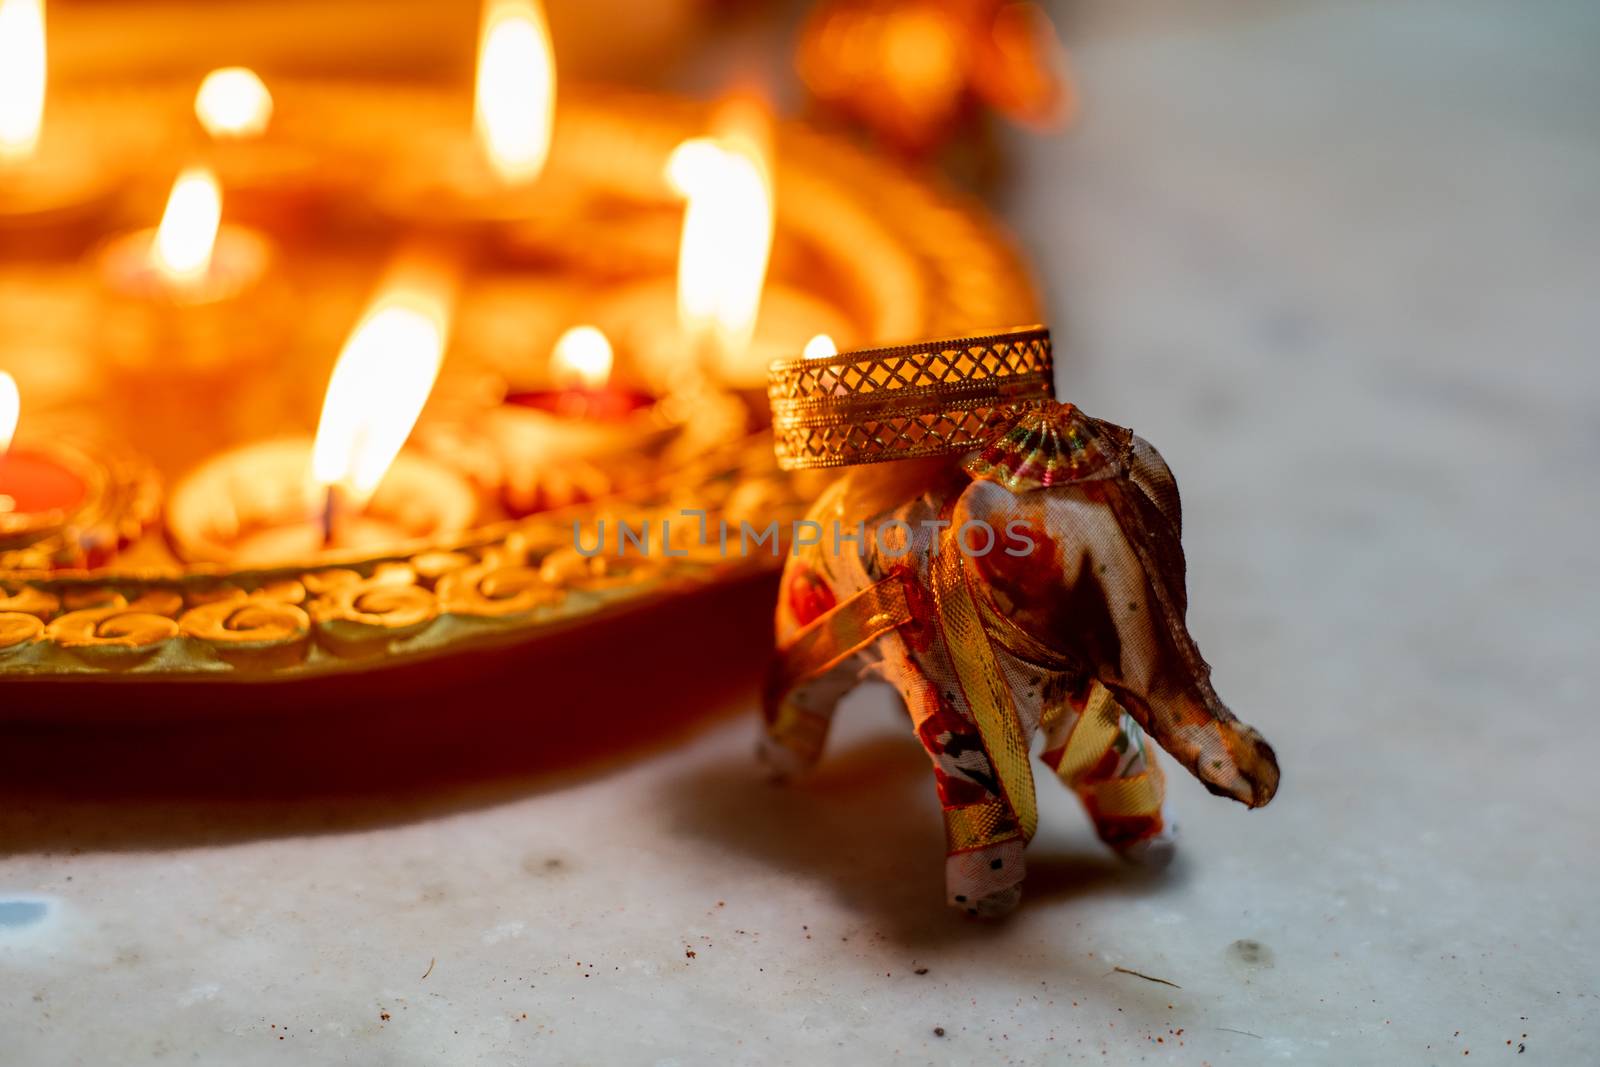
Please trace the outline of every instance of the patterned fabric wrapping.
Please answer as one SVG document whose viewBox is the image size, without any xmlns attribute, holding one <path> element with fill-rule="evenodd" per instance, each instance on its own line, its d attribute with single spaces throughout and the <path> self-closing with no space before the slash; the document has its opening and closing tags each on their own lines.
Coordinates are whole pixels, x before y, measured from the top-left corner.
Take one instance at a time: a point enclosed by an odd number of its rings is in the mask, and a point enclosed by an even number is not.
<svg viewBox="0 0 1600 1067">
<path fill-rule="evenodd" d="M 873 676 L 891 682 L 903 695 L 914 729 L 932 762 L 946 823 L 948 901 L 974 914 L 999 914 L 1016 905 L 1024 872 L 1022 850 L 1038 824 L 1028 741 L 1042 730 L 1044 764 L 1079 796 L 1100 837 L 1122 856 L 1157 860 L 1170 855 L 1171 829 L 1162 812 L 1164 777 L 1144 739 L 1149 733 L 1210 790 L 1254 807 L 1269 802 L 1279 781 L 1275 756 L 1256 731 L 1236 720 L 1211 687 L 1210 672 L 1187 630 L 1179 503 L 1174 479 L 1156 450 L 1127 430 L 1088 417 L 1069 404 L 1022 412 L 985 447 L 957 460 L 860 468 L 831 486 L 811 512 L 818 523 L 865 524 L 860 542 L 829 540 L 800 548 L 786 568 L 777 616 L 780 653 L 766 700 L 768 758 L 783 771 L 798 772 L 819 758 L 834 705 L 859 680 Z M 979 523 L 997 534 L 985 552 L 966 533 Z"/>
</svg>

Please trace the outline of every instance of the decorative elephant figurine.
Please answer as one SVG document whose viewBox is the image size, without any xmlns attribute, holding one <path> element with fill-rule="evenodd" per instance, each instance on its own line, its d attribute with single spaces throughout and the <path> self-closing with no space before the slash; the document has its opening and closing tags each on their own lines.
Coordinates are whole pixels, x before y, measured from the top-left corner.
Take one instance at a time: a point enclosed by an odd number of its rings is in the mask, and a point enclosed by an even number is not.
<svg viewBox="0 0 1600 1067">
<path fill-rule="evenodd" d="M 777 617 L 779 651 L 765 698 L 764 758 L 783 775 L 800 772 L 819 759 L 834 706 L 858 681 L 877 677 L 897 687 L 933 765 L 947 833 L 947 902 L 976 915 L 1000 915 L 1017 906 L 1024 874 L 1023 849 L 1038 822 L 1028 750 L 1034 731 L 1044 731 L 1043 763 L 1080 797 L 1102 841 L 1129 860 L 1160 863 L 1172 854 L 1172 829 L 1162 811 L 1165 780 L 1144 738 L 1152 737 L 1211 791 L 1257 808 L 1272 799 L 1280 777 L 1273 751 L 1255 730 L 1235 719 L 1211 686 L 1209 669 L 1185 627 L 1186 597 L 1179 500 L 1174 478 L 1156 450 L 1129 430 L 1086 416 L 1068 403 L 1030 407 L 985 446 L 962 457 L 903 460 L 853 468 L 821 497 L 784 571 Z"/>
</svg>

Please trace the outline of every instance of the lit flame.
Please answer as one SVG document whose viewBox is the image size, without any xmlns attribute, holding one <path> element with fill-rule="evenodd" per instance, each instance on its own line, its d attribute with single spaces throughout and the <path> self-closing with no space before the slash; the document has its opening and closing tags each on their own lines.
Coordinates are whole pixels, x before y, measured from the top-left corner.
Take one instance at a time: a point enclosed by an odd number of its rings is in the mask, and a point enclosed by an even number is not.
<svg viewBox="0 0 1600 1067">
<path fill-rule="evenodd" d="M 686 140 L 673 151 L 667 166 L 667 180 L 687 200 L 678 266 L 678 306 L 680 322 L 687 336 L 699 341 L 709 338 L 725 353 L 739 353 L 747 347 L 754 332 L 773 237 L 773 199 L 767 169 L 756 139 L 732 135 Z"/>
<path fill-rule="evenodd" d="M 491 165 L 501 178 L 510 182 L 529 182 L 540 174 L 548 155 L 553 125 L 556 75 L 553 49 L 540 0 L 485 0 L 481 26 L 475 98 L 475 129 Z"/>
<path fill-rule="evenodd" d="M 195 108 L 197 118 L 210 135 L 217 138 L 241 138 L 257 136 L 265 131 L 272 115 L 273 101 L 270 93 L 260 77 L 251 70 L 243 67 L 230 67 L 213 70 L 203 80 L 196 95 Z"/>
<path fill-rule="evenodd" d="M 835 341 L 827 334 L 818 334 L 810 339 L 803 348 L 803 359 L 816 359 L 832 357 L 837 354 L 838 350 Z"/>
<path fill-rule="evenodd" d="M 406 441 L 431 392 L 442 359 L 448 332 L 448 298 L 423 289 L 402 287 L 389 290 L 375 301 L 349 337 L 330 376 L 312 456 L 312 477 L 320 493 L 337 486 L 345 495 L 344 504 L 354 508 L 364 507 Z"/>
<path fill-rule="evenodd" d="M 170 280 L 180 283 L 193 283 L 204 277 L 208 271 L 221 218 L 221 191 L 215 175 L 207 168 L 191 168 L 182 172 L 174 183 L 151 250 L 151 263 L 158 272 Z"/>
<path fill-rule="evenodd" d="M 14 378 L 8 372 L 0 371 L 0 458 L 8 452 L 20 415 L 20 394 Z"/>
<path fill-rule="evenodd" d="M 579 387 L 598 390 L 608 382 L 613 363 L 613 348 L 606 335 L 597 327 L 584 325 L 571 328 L 561 335 L 553 349 L 550 366 L 551 379 L 560 388 Z"/>
<path fill-rule="evenodd" d="M 46 42 L 43 0 L 0 0 L 0 162 L 30 157 L 37 145 L 43 117 L 46 87 Z"/>
</svg>

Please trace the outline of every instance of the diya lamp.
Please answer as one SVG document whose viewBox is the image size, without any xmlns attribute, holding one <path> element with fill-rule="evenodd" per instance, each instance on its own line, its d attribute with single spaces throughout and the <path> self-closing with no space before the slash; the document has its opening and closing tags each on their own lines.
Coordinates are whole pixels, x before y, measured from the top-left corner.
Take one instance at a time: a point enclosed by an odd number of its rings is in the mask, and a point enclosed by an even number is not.
<svg viewBox="0 0 1600 1067">
<path fill-rule="evenodd" d="M 177 176 L 158 226 L 114 236 L 99 248 L 91 261 L 102 293 L 97 338 L 108 373 L 107 387 L 126 419 L 125 434 L 166 466 L 183 466 L 210 439 L 259 437 L 275 405 L 266 391 L 287 387 L 269 370 L 283 350 L 291 317 L 287 312 L 287 292 L 274 268 L 275 248 L 268 236 L 251 226 L 222 222 L 223 194 L 214 171 L 194 166 Z"/>
<path fill-rule="evenodd" d="M 597 428 L 622 423 L 634 414 L 655 404 L 656 398 L 642 390 L 628 388 L 612 382 L 613 349 L 605 334 L 595 326 L 581 325 L 565 331 L 555 344 L 550 361 L 551 388 L 509 392 L 505 399 L 507 404 L 549 414 L 572 423 Z"/>
<path fill-rule="evenodd" d="M 0 370 L 0 569 L 100 566 L 110 561 L 121 547 L 141 533 L 154 514 L 158 490 L 148 468 L 134 458 L 91 449 L 58 435 L 17 440 L 14 436 L 21 414 L 20 393 L 14 378 Z"/>
<path fill-rule="evenodd" d="M 354 329 L 331 374 L 316 436 L 265 441 L 221 453 L 186 476 L 172 493 L 166 508 L 166 531 L 176 553 L 186 561 L 226 563 L 237 567 L 322 562 L 372 554 L 425 541 L 434 543 L 470 528 L 478 513 L 478 496 L 466 481 L 445 465 L 403 448 L 434 384 L 445 347 L 450 300 L 436 290 L 396 286 L 381 294 Z"/>
<path fill-rule="evenodd" d="M 413 131 L 398 170 L 373 193 L 381 211 L 408 223 L 429 228 L 522 220 L 536 213 L 566 214 L 549 200 L 558 191 L 542 187 L 536 200 L 531 194 L 549 158 L 555 114 L 556 66 L 547 23 L 540 0 L 483 0 L 470 136 L 465 127 Z"/>
<path fill-rule="evenodd" d="M 83 122 L 45 121 L 47 71 L 45 23 L 42 0 L 0 0 L 0 234 L 8 251 L 34 255 L 83 236 L 99 213 L 109 204 L 115 185 L 92 131 Z"/>
<path fill-rule="evenodd" d="M 552 351 L 546 385 L 536 389 L 510 389 L 499 407 L 488 412 L 485 429 L 500 459 L 502 501 L 509 512 L 518 516 L 607 496 L 632 474 L 643 470 L 681 421 L 673 404 L 644 389 L 625 385 L 613 376 L 614 354 L 606 334 L 592 325 L 572 327 L 558 339 Z"/>
<path fill-rule="evenodd" d="M 57 531 L 65 524 L 66 518 L 80 507 L 91 489 L 82 467 L 72 459 L 26 447 L 13 447 L 13 436 L 20 417 L 20 394 L 14 379 L 8 373 L 0 372 L 0 546 L 10 546 L 36 539 L 43 533 Z"/>
<path fill-rule="evenodd" d="M 401 149 L 385 151 L 386 172 L 366 197 L 380 214 L 411 229 L 471 235 L 489 260 L 518 265 L 556 265 L 592 281 L 636 272 L 636 262 L 672 253 L 670 234 L 654 205 L 628 194 L 629 177 L 616 173 L 617 129 L 629 130 L 626 107 L 579 106 L 559 143 L 556 134 L 557 65 L 541 0 L 483 0 L 470 124 L 464 107 L 459 117 L 440 115 L 395 132 Z"/>
<path fill-rule="evenodd" d="M 668 184 L 686 200 L 676 278 L 651 279 L 617 290 L 595 312 L 648 379 L 659 384 L 681 381 L 686 370 L 743 391 L 764 395 L 767 366 L 775 359 L 798 351 L 808 339 L 822 332 L 849 341 L 857 330 L 842 310 L 824 298 L 767 277 L 775 219 L 773 188 L 762 134 L 766 116 L 742 103 L 725 107 L 717 121 L 721 134 L 686 140 L 673 151 L 664 170 Z"/>
<path fill-rule="evenodd" d="M 237 307 L 267 276 L 274 254 L 272 242 L 258 230 L 242 225 L 222 223 L 223 191 L 215 171 L 199 165 L 180 172 L 172 186 L 159 225 L 114 237 L 100 250 L 98 262 L 102 283 L 113 296 L 161 307 L 164 311 L 199 308 L 236 313 Z M 216 354 L 211 352 L 162 352 L 163 358 L 197 358 L 201 363 Z"/>
<path fill-rule="evenodd" d="M 228 67 L 210 71 L 200 83 L 194 101 L 194 113 L 207 142 L 199 150 L 226 190 L 232 218 L 267 224 L 279 233 L 303 223 L 326 183 L 315 152 L 291 138 L 270 136 L 275 106 L 273 95 L 258 74 L 246 67 Z"/>
</svg>

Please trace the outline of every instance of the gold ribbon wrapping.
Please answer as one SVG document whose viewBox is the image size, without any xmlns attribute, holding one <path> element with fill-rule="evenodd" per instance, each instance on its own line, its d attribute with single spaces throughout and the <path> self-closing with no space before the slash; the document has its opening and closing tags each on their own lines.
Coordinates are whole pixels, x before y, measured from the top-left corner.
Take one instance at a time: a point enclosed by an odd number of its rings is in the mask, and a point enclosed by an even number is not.
<svg viewBox="0 0 1600 1067">
<path fill-rule="evenodd" d="M 1074 786 L 1102 758 L 1120 730 L 1123 710 L 1105 686 L 1096 681 L 1091 683 L 1091 693 L 1069 737 L 1064 751 L 1055 769 L 1059 778 L 1069 786 Z"/>
<path fill-rule="evenodd" d="M 804 626 L 780 647 L 780 674 L 778 681 L 784 692 L 805 679 L 820 675 L 882 635 L 909 621 L 911 617 L 902 578 L 891 576 L 853 594 Z"/>
<path fill-rule="evenodd" d="M 1016 825 L 1009 807 L 1000 799 L 969 805 L 947 808 L 944 812 L 947 854 L 971 851 L 992 845 L 1016 836 Z"/>
<path fill-rule="evenodd" d="M 1026 737 L 996 655 L 972 594 L 954 526 L 946 529 L 931 567 L 937 618 L 944 632 L 946 649 L 988 755 L 1004 799 L 1016 817 L 1025 841 L 1032 839 L 1038 825 L 1037 805 Z"/>
<path fill-rule="evenodd" d="M 971 591 L 954 534 L 947 530 L 933 566 L 933 593 L 948 652 L 1002 792 L 1001 802 L 946 810 L 947 833 L 966 850 L 990 841 L 1011 814 L 1028 841 L 1037 829 L 1037 806 L 1028 754 L 1028 742 Z M 863 589 L 810 622 L 780 648 L 778 687 L 785 694 L 807 678 L 817 677 L 884 634 L 912 620 L 902 577 L 891 576 Z M 790 726 L 801 726 L 790 714 Z"/>
<path fill-rule="evenodd" d="M 1079 791 L 1088 802 L 1096 818 L 1153 816 L 1159 814 L 1163 794 L 1164 778 L 1156 763 L 1151 762 L 1147 771 L 1130 777 L 1113 779 L 1082 786 Z"/>
<path fill-rule="evenodd" d="M 1003 841 L 1019 828 L 1026 843 L 1037 829 L 1037 805 L 1027 739 L 988 630 L 995 617 L 982 609 L 954 536 L 947 529 L 932 567 L 932 590 L 949 657 L 1001 790 L 1000 799 L 945 809 L 946 842 L 949 853 L 969 851 Z M 806 679 L 820 676 L 884 634 L 913 620 L 902 576 L 894 575 L 855 593 L 799 630 L 781 649 L 779 687 L 785 694 Z M 1122 728 L 1123 710 L 1107 687 L 1093 680 L 1089 696 L 1054 770 L 1060 779 L 1081 794 L 1099 816 L 1157 815 L 1161 806 L 1164 777 L 1153 761 L 1145 772 L 1130 777 L 1080 784 L 1082 778 L 1105 756 Z M 827 719 L 783 704 L 778 711 L 793 743 L 820 750 Z"/>
</svg>

